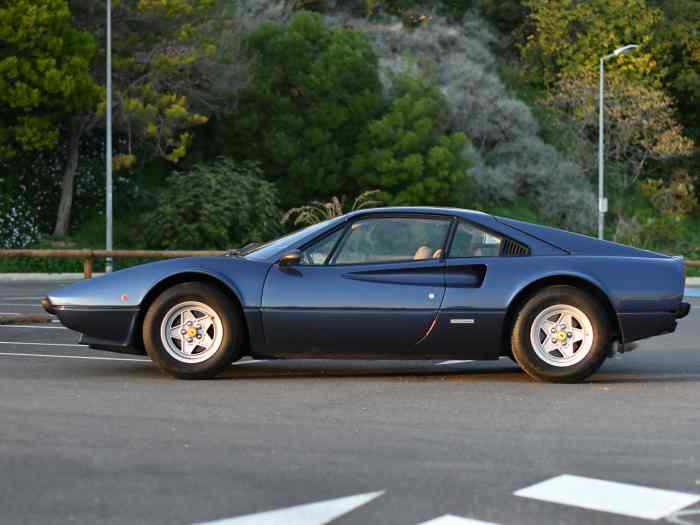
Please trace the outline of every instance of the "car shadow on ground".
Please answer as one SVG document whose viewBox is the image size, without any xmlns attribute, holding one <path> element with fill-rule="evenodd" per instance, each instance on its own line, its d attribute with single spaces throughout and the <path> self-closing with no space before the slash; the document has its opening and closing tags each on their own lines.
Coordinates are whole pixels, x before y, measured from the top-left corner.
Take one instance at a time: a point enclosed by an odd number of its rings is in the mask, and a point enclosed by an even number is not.
<svg viewBox="0 0 700 525">
<path fill-rule="evenodd" d="M 445 364 L 435 361 L 315 360 L 311 359 L 244 361 L 236 363 L 212 381 L 218 382 L 230 380 L 288 380 L 311 379 L 320 380 L 367 379 L 409 381 L 429 381 L 509 383 L 536 383 L 508 359 Z M 662 354 L 655 352 L 640 352 L 639 359 L 627 357 L 620 360 L 610 360 L 585 383 L 599 384 L 690 383 L 700 383 L 700 352 L 684 352 L 675 359 L 657 359 Z M 123 363 L 70 360 L 65 366 L 46 368 L 42 366 L 14 367 L 5 371 L 14 378 L 40 379 L 44 372 L 49 379 L 72 378 L 123 380 L 136 379 L 169 379 L 148 361 Z"/>
</svg>

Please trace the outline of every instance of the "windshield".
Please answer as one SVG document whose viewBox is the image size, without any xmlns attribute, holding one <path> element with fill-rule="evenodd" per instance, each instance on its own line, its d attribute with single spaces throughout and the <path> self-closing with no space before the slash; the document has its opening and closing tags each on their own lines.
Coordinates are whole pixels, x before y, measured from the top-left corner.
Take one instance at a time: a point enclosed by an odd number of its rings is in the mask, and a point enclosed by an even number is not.
<svg viewBox="0 0 700 525">
<path fill-rule="evenodd" d="M 240 254 L 241 256 L 255 260 L 264 260 L 288 247 L 293 245 L 306 237 L 322 230 L 332 223 L 336 222 L 339 218 L 333 218 L 307 227 L 284 236 L 264 244 L 262 244 Z"/>
</svg>

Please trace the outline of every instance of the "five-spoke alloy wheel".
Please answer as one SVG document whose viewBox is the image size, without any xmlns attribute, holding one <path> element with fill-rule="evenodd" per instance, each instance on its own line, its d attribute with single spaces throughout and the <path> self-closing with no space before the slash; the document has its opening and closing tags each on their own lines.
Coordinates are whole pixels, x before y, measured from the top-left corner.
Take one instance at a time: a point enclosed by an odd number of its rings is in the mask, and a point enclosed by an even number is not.
<svg viewBox="0 0 700 525">
<path fill-rule="evenodd" d="M 176 285 L 162 292 L 150 306 L 144 319 L 143 330 L 144 345 L 148 354 L 159 368 L 166 373 L 180 378 L 201 379 L 214 377 L 241 355 L 244 338 L 243 324 L 238 305 L 217 288 L 203 282 L 190 282 Z"/>
<path fill-rule="evenodd" d="M 572 286 L 558 285 L 542 289 L 526 301 L 516 316 L 511 335 L 511 347 L 516 361 L 529 375 L 538 380 L 556 382 L 576 382 L 585 379 L 597 370 L 608 355 L 611 336 L 611 331 L 604 306 L 595 298 L 581 289 Z"/>
</svg>

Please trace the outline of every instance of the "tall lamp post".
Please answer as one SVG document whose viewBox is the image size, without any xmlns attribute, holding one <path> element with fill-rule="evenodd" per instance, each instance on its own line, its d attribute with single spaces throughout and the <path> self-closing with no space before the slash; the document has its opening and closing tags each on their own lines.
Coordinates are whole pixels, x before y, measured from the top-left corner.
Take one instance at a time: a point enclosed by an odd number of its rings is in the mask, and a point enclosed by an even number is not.
<svg viewBox="0 0 700 525">
<path fill-rule="evenodd" d="M 599 132 L 598 157 L 598 170 L 599 174 L 598 187 L 598 239 L 604 239 L 604 215 L 607 211 L 607 202 L 604 191 L 604 73 L 605 75 L 604 63 L 608 60 L 617 56 L 628 53 L 641 47 L 635 44 L 631 44 L 617 49 L 612 53 L 601 57 L 599 63 Z"/>
<path fill-rule="evenodd" d="M 112 65 L 111 60 L 112 56 L 111 43 L 111 0 L 107 0 L 106 5 L 107 12 L 106 31 L 106 142 L 106 250 L 112 250 L 113 246 L 113 233 L 112 168 Z M 105 271 L 109 274 L 112 270 L 112 258 L 108 257 L 106 261 Z"/>
</svg>

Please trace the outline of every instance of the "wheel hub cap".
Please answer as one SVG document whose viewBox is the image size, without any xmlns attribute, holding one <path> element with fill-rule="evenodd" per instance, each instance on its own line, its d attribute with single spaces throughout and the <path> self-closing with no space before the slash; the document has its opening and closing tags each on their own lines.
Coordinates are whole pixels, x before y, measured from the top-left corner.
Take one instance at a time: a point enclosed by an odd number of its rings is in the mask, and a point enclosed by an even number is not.
<svg viewBox="0 0 700 525">
<path fill-rule="evenodd" d="M 560 367 L 572 366 L 582 361 L 590 352 L 593 342 L 593 329 L 589 318 L 579 309 L 569 305 L 560 304 L 551 306 L 542 311 L 533 322 L 530 333 L 530 338 L 532 346 L 539 358 L 549 365 Z"/>
<path fill-rule="evenodd" d="M 180 362 L 192 364 L 203 362 L 208 359 L 218 351 L 223 341 L 223 325 L 221 319 L 214 309 L 203 303 L 195 301 L 187 301 L 174 306 L 166 313 L 161 324 L 161 342 L 168 353 Z"/>
</svg>

